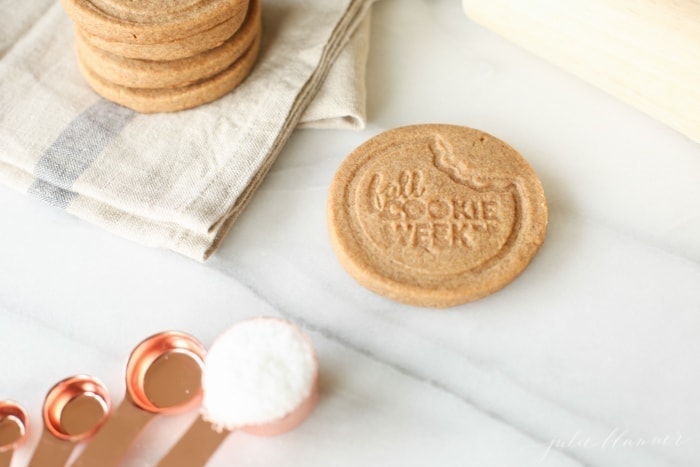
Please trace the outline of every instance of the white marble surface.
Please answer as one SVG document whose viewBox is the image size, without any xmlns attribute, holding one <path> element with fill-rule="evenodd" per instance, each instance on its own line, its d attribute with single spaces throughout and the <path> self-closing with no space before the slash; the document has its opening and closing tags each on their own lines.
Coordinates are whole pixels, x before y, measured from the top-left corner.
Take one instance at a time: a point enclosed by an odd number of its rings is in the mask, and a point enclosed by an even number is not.
<svg viewBox="0 0 700 467">
<path fill-rule="evenodd" d="M 187 330 L 208 344 L 229 325 L 249 315 L 281 315 L 305 326 L 317 346 L 322 370 L 322 398 L 314 415 L 298 430 L 278 438 L 262 439 L 238 433 L 229 438 L 211 461 L 210 466 L 601 466 L 700 466 L 700 146 L 467 20 L 456 0 L 382 1 L 375 6 L 368 73 L 369 127 L 360 132 L 298 130 L 218 253 L 203 265 L 165 251 L 147 249 L 114 236 L 19 193 L 1 187 L 0 272 L 0 398 L 17 399 L 28 408 L 34 428 L 28 443 L 15 454 L 15 467 L 25 464 L 38 440 L 42 396 L 55 381 L 76 373 L 91 373 L 105 380 L 118 402 L 123 396 L 122 367 L 131 348 L 148 334 L 167 329 Z M 326 191 L 337 166 L 354 147 L 384 129 L 420 122 L 442 122 L 474 126 L 502 138 L 521 151 L 540 175 L 550 204 L 550 225 L 544 247 L 523 275 L 501 292 L 477 302 L 441 312 L 399 305 L 364 290 L 346 275 L 332 254 L 325 230 Z M 151 466 L 187 426 L 194 414 L 155 420 L 129 454 L 126 466 Z"/>
</svg>

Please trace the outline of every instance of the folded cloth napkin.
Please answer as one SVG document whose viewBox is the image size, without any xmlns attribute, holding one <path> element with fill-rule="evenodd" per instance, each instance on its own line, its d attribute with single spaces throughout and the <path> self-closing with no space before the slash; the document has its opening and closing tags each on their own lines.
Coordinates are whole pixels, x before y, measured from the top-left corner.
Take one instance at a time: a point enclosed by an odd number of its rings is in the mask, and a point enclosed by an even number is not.
<svg viewBox="0 0 700 467">
<path fill-rule="evenodd" d="M 364 123 L 364 66 L 368 37 L 367 14 L 373 0 L 266 0 L 263 4 L 263 44 L 258 62 L 251 74 L 235 91 L 210 104 L 178 113 L 143 115 L 99 98 L 81 78 L 75 61 L 72 25 L 56 1 L 16 2 L 0 22 L 0 180 L 77 216 L 123 236 L 148 245 L 169 248 L 202 262 L 214 251 L 263 178 L 306 110 L 308 124 L 323 127 L 361 127 Z M 328 75 L 325 90 L 318 92 Z M 320 97 L 309 107 L 317 92 Z"/>
<path fill-rule="evenodd" d="M 333 63 L 320 89 L 303 114 L 296 128 L 339 129 L 363 129 L 366 125 L 366 88 L 365 84 L 366 64 L 369 51 L 370 25 L 370 12 L 367 12 L 348 42 Z"/>
</svg>

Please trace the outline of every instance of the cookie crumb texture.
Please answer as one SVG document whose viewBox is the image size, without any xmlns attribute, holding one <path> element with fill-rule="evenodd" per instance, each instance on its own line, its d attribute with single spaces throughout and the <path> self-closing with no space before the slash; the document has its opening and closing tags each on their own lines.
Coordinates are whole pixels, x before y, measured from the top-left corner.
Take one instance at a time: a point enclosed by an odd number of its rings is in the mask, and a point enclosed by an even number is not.
<svg viewBox="0 0 700 467">
<path fill-rule="evenodd" d="M 75 24 L 77 61 L 84 78 L 96 93 L 108 100 L 142 113 L 173 112 L 188 109 L 211 102 L 229 93 L 251 73 L 259 55 L 262 33 L 261 0 L 157 0 L 142 2 L 127 0 L 62 0 L 64 8 Z"/>
<path fill-rule="evenodd" d="M 427 124 L 404 127 L 388 131 L 370 139 L 351 153 L 338 170 L 331 185 L 328 206 L 329 231 L 332 245 L 341 263 L 352 277 L 370 290 L 403 303 L 420 306 L 444 308 L 476 300 L 497 291 L 515 279 L 531 261 L 544 240 L 547 222 L 547 208 L 543 189 L 537 176 L 525 159 L 509 145 L 486 133 L 466 127 L 440 124 Z"/>
<path fill-rule="evenodd" d="M 223 71 L 211 77 L 186 86 L 156 89 L 150 88 L 133 88 L 117 85 L 100 76 L 85 63 L 78 49 L 78 64 L 85 79 L 95 92 L 106 99 L 142 113 L 173 112 L 187 109 L 211 102 L 227 94 L 246 78 L 255 64 L 260 48 L 261 39 L 259 34 L 247 51 L 230 66 Z"/>
<path fill-rule="evenodd" d="M 153 44 L 167 42 L 201 33 L 214 27 L 224 19 L 234 17 L 243 20 L 248 4 L 247 0 L 165 0 L 141 2 L 126 0 L 62 0 L 63 7 L 74 22 L 90 33 L 111 41 L 139 44 Z"/>
<path fill-rule="evenodd" d="M 251 0 L 245 21 L 222 45 L 192 56 L 174 60 L 146 60 L 129 58 L 110 53 L 91 43 L 89 38 L 80 30 L 76 29 L 76 43 L 78 54 L 84 64 L 98 75 L 115 85 L 134 88 L 161 88 L 186 86 L 213 76 L 223 71 L 242 56 L 260 34 L 261 28 L 261 11 L 260 0 Z"/>
</svg>

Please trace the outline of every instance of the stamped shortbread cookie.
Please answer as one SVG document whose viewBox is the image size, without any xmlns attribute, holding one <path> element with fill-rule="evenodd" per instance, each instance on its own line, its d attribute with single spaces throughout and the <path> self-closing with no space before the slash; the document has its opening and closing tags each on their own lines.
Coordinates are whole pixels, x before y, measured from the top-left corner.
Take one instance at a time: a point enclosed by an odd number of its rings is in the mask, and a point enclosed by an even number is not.
<svg viewBox="0 0 700 467">
<path fill-rule="evenodd" d="M 118 56 L 102 50 L 91 44 L 89 40 L 76 28 L 76 42 L 83 63 L 97 75 L 117 85 L 136 88 L 160 88 L 185 86 L 220 73 L 238 59 L 250 46 L 255 38 L 260 35 L 261 27 L 260 0 L 251 0 L 246 19 L 241 28 L 220 46 L 191 57 L 167 61 L 132 59 Z"/>
<path fill-rule="evenodd" d="M 152 44 L 121 42 L 105 39 L 100 36 L 92 34 L 76 25 L 76 30 L 91 44 L 104 51 L 127 58 L 154 60 L 174 60 L 193 56 L 219 46 L 232 36 L 241 26 L 245 16 L 239 15 L 227 19 L 213 27 L 194 35 L 159 43 Z"/>
<path fill-rule="evenodd" d="M 403 127 L 380 134 L 357 148 L 344 162 L 336 174 L 330 189 L 328 211 L 331 242 L 343 266 L 359 283 L 378 293 L 401 302 L 420 306 L 447 307 L 475 300 L 497 291 L 515 279 L 527 266 L 543 242 L 547 223 L 547 207 L 541 183 L 530 166 L 517 151 L 497 138 L 477 130 L 460 126 L 433 124 Z"/>
<path fill-rule="evenodd" d="M 173 88 L 146 89 L 121 86 L 108 81 L 97 74 L 83 61 L 78 48 L 78 63 L 85 78 L 93 89 L 104 98 L 143 113 L 169 112 L 187 109 L 210 102 L 228 93 L 247 77 L 255 63 L 260 49 L 261 36 L 259 34 L 245 53 L 229 67 L 217 75 L 188 86 Z"/>
<path fill-rule="evenodd" d="M 144 2 L 138 2 L 130 0 L 61 0 L 65 10 L 79 28 L 110 41 L 130 43 L 151 44 L 163 43 L 190 36 L 209 30 L 228 18 L 238 18 L 242 22 L 248 6 L 248 0 L 155 0 Z"/>
</svg>

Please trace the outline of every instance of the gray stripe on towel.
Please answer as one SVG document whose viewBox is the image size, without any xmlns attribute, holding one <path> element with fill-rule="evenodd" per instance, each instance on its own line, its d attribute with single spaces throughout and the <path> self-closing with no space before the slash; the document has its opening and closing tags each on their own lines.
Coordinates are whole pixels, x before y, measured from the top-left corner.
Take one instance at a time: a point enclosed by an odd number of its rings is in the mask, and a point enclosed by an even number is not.
<svg viewBox="0 0 700 467">
<path fill-rule="evenodd" d="M 136 112 L 105 100 L 100 99 L 73 120 L 56 139 L 40 158 L 34 169 L 35 182 L 28 188 L 28 193 L 50 204 L 65 209 L 78 194 L 70 190 L 76 180 L 85 172 L 108 145 L 134 117 Z"/>
</svg>

